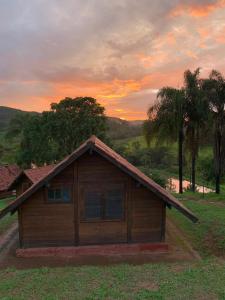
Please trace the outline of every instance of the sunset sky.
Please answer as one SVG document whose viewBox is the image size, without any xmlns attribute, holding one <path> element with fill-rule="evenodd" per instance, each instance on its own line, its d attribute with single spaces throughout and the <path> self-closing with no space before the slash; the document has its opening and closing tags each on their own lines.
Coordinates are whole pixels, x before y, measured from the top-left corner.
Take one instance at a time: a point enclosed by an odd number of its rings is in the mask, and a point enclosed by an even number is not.
<svg viewBox="0 0 225 300">
<path fill-rule="evenodd" d="M 183 71 L 188 68 L 192 70 L 198 66 L 202 68 L 202 76 L 206 76 L 213 67 L 225 73 L 225 0 L 212 1 L 202 0 L 179 1 L 174 0 L 0 0 L 0 105 L 8 106 L 28 110 L 42 111 L 49 109 L 50 102 L 56 102 L 65 97 L 90 96 L 95 97 L 106 109 L 106 114 L 127 119 L 146 119 L 146 110 L 154 100 L 158 89 L 163 86 L 181 87 L 182 83 Z"/>
</svg>

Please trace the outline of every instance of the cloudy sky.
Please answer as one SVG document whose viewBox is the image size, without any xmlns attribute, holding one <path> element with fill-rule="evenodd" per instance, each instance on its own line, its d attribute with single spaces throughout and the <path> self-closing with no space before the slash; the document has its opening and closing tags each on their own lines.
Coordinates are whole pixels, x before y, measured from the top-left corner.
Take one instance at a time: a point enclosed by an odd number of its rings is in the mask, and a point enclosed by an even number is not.
<svg viewBox="0 0 225 300">
<path fill-rule="evenodd" d="M 112 0 L 0 0 L 0 105 L 10 106 L 27 110 L 43 111 L 48 109 L 51 102 L 56 102 L 65 97 L 88 96 L 94 97 L 105 106 L 107 115 L 115 116 L 127 119 L 146 119 L 146 110 L 156 97 L 157 89 L 163 86 L 181 87 L 184 70 L 188 68 L 193 69 L 197 67 L 202 67 L 202 76 L 206 76 L 213 67 L 225 73 L 225 0 Z"/>
</svg>

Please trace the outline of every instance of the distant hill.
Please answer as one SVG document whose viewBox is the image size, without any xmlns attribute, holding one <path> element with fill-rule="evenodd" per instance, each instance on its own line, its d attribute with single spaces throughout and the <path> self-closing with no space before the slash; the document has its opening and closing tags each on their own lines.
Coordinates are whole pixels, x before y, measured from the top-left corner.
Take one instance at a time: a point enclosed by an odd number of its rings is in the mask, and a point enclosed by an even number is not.
<svg viewBox="0 0 225 300">
<path fill-rule="evenodd" d="M 137 136 L 141 134 L 141 128 L 143 121 L 139 120 L 131 121 L 123 120 L 119 118 L 113 117 L 107 117 L 108 131 L 109 136 L 113 139 L 119 139 Z M 21 113 L 21 114 L 28 113 L 36 113 L 34 112 L 28 112 L 21 110 L 13 108 L 2 106 L 0 106 L 0 131 L 2 131 L 6 129 L 11 120 L 12 119 L 13 119 L 16 114 Z"/>
<path fill-rule="evenodd" d="M 107 122 L 109 130 L 108 131 L 109 136 L 113 139 L 121 139 L 138 136 L 141 135 L 143 121 L 139 120 L 140 121 L 131 121 L 123 120 L 119 118 L 112 117 L 108 117 Z"/>
<path fill-rule="evenodd" d="M 17 113 L 18 114 L 30 113 L 34 114 L 36 112 L 28 112 L 18 109 L 8 107 L 4 106 L 0 106 L 0 130 L 5 130 L 12 118 L 13 119 Z"/>
</svg>

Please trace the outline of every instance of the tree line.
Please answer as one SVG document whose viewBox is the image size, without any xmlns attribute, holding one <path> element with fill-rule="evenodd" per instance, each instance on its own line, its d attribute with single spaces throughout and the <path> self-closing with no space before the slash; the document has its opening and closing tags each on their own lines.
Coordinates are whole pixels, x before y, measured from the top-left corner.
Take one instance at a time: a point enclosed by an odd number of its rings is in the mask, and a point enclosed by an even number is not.
<svg viewBox="0 0 225 300">
<path fill-rule="evenodd" d="M 216 193 L 220 193 L 220 188 L 222 172 L 222 168 L 224 164 L 225 152 L 225 114 L 224 110 L 225 102 L 225 80 L 222 74 L 215 70 L 211 71 L 208 78 L 200 78 L 200 67 L 193 72 L 189 70 L 184 72 L 184 82 L 182 88 L 165 87 L 161 88 L 158 93 L 156 102 L 148 109 L 148 120 L 143 124 L 143 129 L 146 140 L 149 145 L 154 141 L 158 143 L 171 142 L 178 142 L 178 148 L 179 182 L 179 192 L 183 193 L 183 172 L 184 154 L 188 153 L 190 157 L 191 171 L 191 188 L 194 193 L 196 189 L 196 163 L 198 156 L 200 147 L 204 142 L 205 138 L 209 139 L 212 138 L 213 144 L 213 158 L 215 182 L 215 189 Z"/>
</svg>

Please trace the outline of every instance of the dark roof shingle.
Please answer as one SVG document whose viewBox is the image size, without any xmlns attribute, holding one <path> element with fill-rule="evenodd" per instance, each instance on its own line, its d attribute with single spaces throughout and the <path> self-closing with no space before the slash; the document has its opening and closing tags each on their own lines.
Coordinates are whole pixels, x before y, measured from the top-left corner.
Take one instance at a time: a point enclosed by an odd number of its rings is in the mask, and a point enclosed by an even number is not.
<svg viewBox="0 0 225 300">
<path fill-rule="evenodd" d="M 17 176 L 21 173 L 21 169 L 16 165 L 7 165 L 3 166 L 0 166 L 0 191 L 7 191 L 12 182 L 14 181 Z"/>
</svg>

